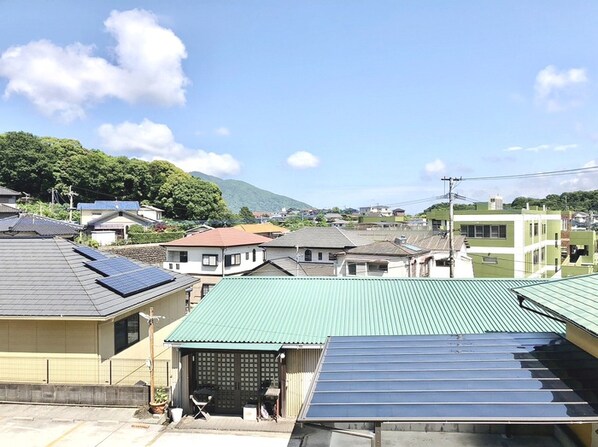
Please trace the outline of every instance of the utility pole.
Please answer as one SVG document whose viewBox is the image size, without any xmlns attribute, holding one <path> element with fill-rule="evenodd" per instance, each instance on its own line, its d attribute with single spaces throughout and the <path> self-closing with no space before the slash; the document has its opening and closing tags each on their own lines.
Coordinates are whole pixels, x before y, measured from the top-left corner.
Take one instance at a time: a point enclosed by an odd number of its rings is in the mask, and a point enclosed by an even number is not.
<svg viewBox="0 0 598 447">
<path fill-rule="evenodd" d="M 461 181 L 461 177 L 459 178 L 448 177 L 443 177 L 442 181 L 449 181 L 449 190 L 448 194 L 449 204 L 449 220 L 448 225 L 449 247 L 449 274 L 450 278 L 454 278 L 454 267 L 455 263 L 454 256 L 454 241 L 453 237 L 454 225 L 454 192 L 453 194 L 454 183 L 457 181 Z"/>
<path fill-rule="evenodd" d="M 69 194 L 68 192 L 69 198 L 69 221 L 71 222 L 73 221 L 72 217 L 72 213 L 74 209 L 73 198 L 78 195 L 78 194 L 72 191 L 72 186 L 69 186 Z"/>
<path fill-rule="evenodd" d="M 154 316 L 153 311 L 153 307 L 150 307 L 149 311 L 149 315 L 139 311 L 139 315 L 145 319 L 148 323 L 149 352 L 150 356 L 149 362 L 150 382 L 150 402 L 155 402 L 155 382 L 154 365 L 155 361 L 154 344 L 154 320 L 166 318 L 162 316 Z"/>
</svg>

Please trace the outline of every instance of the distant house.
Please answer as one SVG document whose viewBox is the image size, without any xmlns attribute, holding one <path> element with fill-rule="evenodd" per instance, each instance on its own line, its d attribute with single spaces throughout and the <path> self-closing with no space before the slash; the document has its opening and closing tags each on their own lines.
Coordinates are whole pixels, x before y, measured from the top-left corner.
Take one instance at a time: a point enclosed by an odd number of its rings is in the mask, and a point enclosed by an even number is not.
<svg viewBox="0 0 598 447">
<path fill-rule="evenodd" d="M 324 344 L 328 336 L 483 334 L 487 332 L 562 332 L 564 326 L 560 323 L 520 309 L 511 291 L 514 287 L 536 284 L 543 280 L 490 280 L 462 279 L 454 280 L 422 278 L 250 277 L 225 277 L 164 341 L 177 350 L 173 353 L 180 362 L 182 369 L 173 370 L 175 404 L 189 408 L 189 395 L 193 390 L 209 384 L 218 389 L 214 412 L 240 414 L 247 402 L 255 401 L 264 381 L 280 388 L 280 406 L 283 416 L 291 418 L 297 416 L 309 388 Z"/>
<path fill-rule="evenodd" d="M 282 235 L 289 232 L 289 230 L 283 227 L 278 226 L 271 223 L 260 223 L 258 224 L 245 224 L 235 225 L 233 228 L 253 234 L 259 235 L 273 239 Z"/>
<path fill-rule="evenodd" d="M 21 193 L 2 186 L 0 186 L 0 204 L 8 205 L 16 209 L 18 200 L 21 195 Z"/>
<path fill-rule="evenodd" d="M 163 210 L 159 208 L 153 206 L 147 205 L 143 205 L 139 208 L 138 213 L 139 215 L 151 220 L 156 221 L 161 221 L 163 217 Z"/>
<path fill-rule="evenodd" d="M 13 216 L 18 216 L 20 212 L 21 211 L 17 208 L 7 204 L 1 203 L 0 204 L 0 218 L 5 218 Z"/>
<path fill-rule="evenodd" d="M 363 276 L 386 277 L 428 277 L 430 272 L 430 264 L 432 259 L 429 255 L 430 251 L 407 243 L 398 238 L 392 241 L 381 241 L 359 246 L 338 254 L 337 261 L 337 268 L 338 276 Z"/>
<path fill-rule="evenodd" d="M 71 240 L 79 235 L 83 227 L 79 225 L 32 214 L 22 214 L 4 218 L 0 218 L 0 238 L 5 237 L 52 237 L 56 236 Z"/>
<path fill-rule="evenodd" d="M 80 211 L 80 224 L 85 225 L 91 221 L 97 220 L 99 217 L 116 212 L 127 212 L 137 214 L 141 207 L 138 201 L 96 201 L 92 203 L 84 203 L 82 202 L 77 205 L 77 210 Z"/>
<path fill-rule="evenodd" d="M 264 253 L 260 245 L 271 240 L 270 238 L 246 232 L 233 228 L 218 228 L 201 232 L 176 240 L 162 244 L 166 249 L 166 259 L 162 266 L 169 270 L 192 275 L 200 279 L 201 283 L 194 289 L 191 302 L 196 303 L 208 293 L 210 289 L 224 277 L 229 276 L 241 275 L 255 268 L 264 262 Z M 197 290 L 200 285 L 201 289 Z"/>
<path fill-rule="evenodd" d="M 128 228 L 132 225 L 140 225 L 144 227 L 150 227 L 155 225 L 158 221 L 144 216 L 140 211 L 141 207 L 137 201 L 96 201 L 93 203 L 79 203 L 77 208 L 81 213 L 80 223 L 85 226 L 85 232 L 102 245 L 107 245 L 128 237 Z M 156 214 L 158 209 L 148 210 L 146 206 L 146 213 L 152 214 Z"/>
<path fill-rule="evenodd" d="M 341 229 L 332 227 L 306 227 L 299 230 L 289 233 L 265 243 L 261 245 L 266 251 L 266 258 L 269 260 L 275 260 L 281 258 L 292 258 L 300 262 L 324 262 L 335 263 L 337 253 L 361 245 L 369 243 L 369 240 Z"/>
<path fill-rule="evenodd" d="M 422 276 L 428 276 L 434 278 L 450 278 L 449 260 L 450 250 L 450 242 L 445 232 L 434 232 L 424 229 L 425 230 L 372 228 L 367 230 L 356 230 L 348 232 L 373 241 L 391 241 L 400 240 L 404 243 L 429 251 L 425 259 L 427 266 L 424 270 Z M 454 278 L 473 278 L 473 260 L 468 256 L 467 239 L 463 236 L 457 235 L 453 237 L 454 261 Z M 427 275 L 425 273 L 427 268 Z"/>
<path fill-rule="evenodd" d="M 148 313 L 151 306 L 161 318 L 155 322 L 156 333 L 155 346 L 158 385 L 168 385 L 167 368 L 171 358 L 170 352 L 161 345 L 166 333 L 173 330 L 187 311 L 187 290 L 197 279 L 138 263 L 75 244 L 62 238 L 38 238 L 14 237 L 0 239 L 0 335 L 0 380 L 4 383 L 30 383 L 42 388 L 37 394 L 49 393 L 52 397 L 54 389 L 43 389 L 44 384 L 76 385 L 71 396 L 80 396 L 81 385 L 101 385 L 106 390 L 106 385 L 132 385 L 141 380 L 148 382 L 149 376 L 146 361 L 149 352 L 148 326 L 140 316 L 140 312 Z M 24 394 L 10 398 L 15 400 L 32 398 Z"/>
<path fill-rule="evenodd" d="M 385 216 L 389 217 L 393 215 L 392 211 L 389 206 L 383 205 L 374 205 L 376 206 L 359 207 L 359 214 L 368 216 L 370 215 Z"/>
</svg>

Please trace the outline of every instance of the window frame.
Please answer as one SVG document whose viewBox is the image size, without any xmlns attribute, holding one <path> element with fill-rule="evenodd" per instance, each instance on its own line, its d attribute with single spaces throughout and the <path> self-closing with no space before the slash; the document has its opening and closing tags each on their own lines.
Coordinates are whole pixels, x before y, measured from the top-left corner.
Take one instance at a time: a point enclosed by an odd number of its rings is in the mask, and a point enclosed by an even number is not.
<svg viewBox="0 0 598 447">
<path fill-rule="evenodd" d="M 114 322 L 114 352 L 117 354 L 127 349 L 140 341 L 140 333 L 139 314 L 135 313 Z M 124 336 L 127 342 L 124 342 L 123 338 Z M 136 331 L 134 330 L 136 325 Z"/>
<path fill-rule="evenodd" d="M 218 265 L 219 260 L 217 254 L 203 254 L 202 257 L 202 265 L 205 266 L 210 266 L 214 267 Z"/>
</svg>

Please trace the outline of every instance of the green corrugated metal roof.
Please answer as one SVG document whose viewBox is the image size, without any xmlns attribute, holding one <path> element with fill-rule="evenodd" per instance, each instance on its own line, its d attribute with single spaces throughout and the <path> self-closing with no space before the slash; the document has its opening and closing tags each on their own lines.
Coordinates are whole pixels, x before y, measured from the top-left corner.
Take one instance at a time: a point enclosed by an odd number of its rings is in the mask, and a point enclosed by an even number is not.
<svg viewBox="0 0 598 447">
<path fill-rule="evenodd" d="M 219 282 L 165 341 L 174 343 L 201 342 L 308 344 L 323 344 L 329 335 L 402 335 L 469 334 L 491 332 L 563 332 L 564 328 L 562 324 L 519 308 L 517 299 L 510 289 L 539 283 L 543 280 L 509 279 L 403 279 L 316 277 L 228 277 Z"/>
<path fill-rule="evenodd" d="M 543 309 L 598 336 L 598 274 L 593 274 L 548 281 L 537 285 L 519 287 L 512 290 L 517 294 L 538 305 Z"/>
<path fill-rule="evenodd" d="M 214 350 L 220 351 L 227 350 L 231 351 L 244 350 L 248 350 L 247 344 L 241 343 L 183 343 L 177 346 L 178 348 L 185 349 Z M 282 346 L 280 343 L 275 344 L 269 343 L 263 343 L 261 344 L 255 343 L 251 345 L 251 350 L 260 351 L 279 351 Z"/>
</svg>

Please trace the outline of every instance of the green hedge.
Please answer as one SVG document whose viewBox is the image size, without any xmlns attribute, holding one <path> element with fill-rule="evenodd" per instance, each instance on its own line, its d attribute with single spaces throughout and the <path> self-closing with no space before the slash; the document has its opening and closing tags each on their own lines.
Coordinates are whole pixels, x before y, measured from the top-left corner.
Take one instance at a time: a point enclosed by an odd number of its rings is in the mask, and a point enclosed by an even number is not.
<svg viewBox="0 0 598 447">
<path fill-rule="evenodd" d="M 184 231 L 180 231 L 176 232 L 168 232 L 154 233 L 150 232 L 142 233 L 128 233 L 128 242 L 132 244 L 160 243 L 168 242 L 174 240 L 182 238 L 186 235 Z"/>
</svg>

